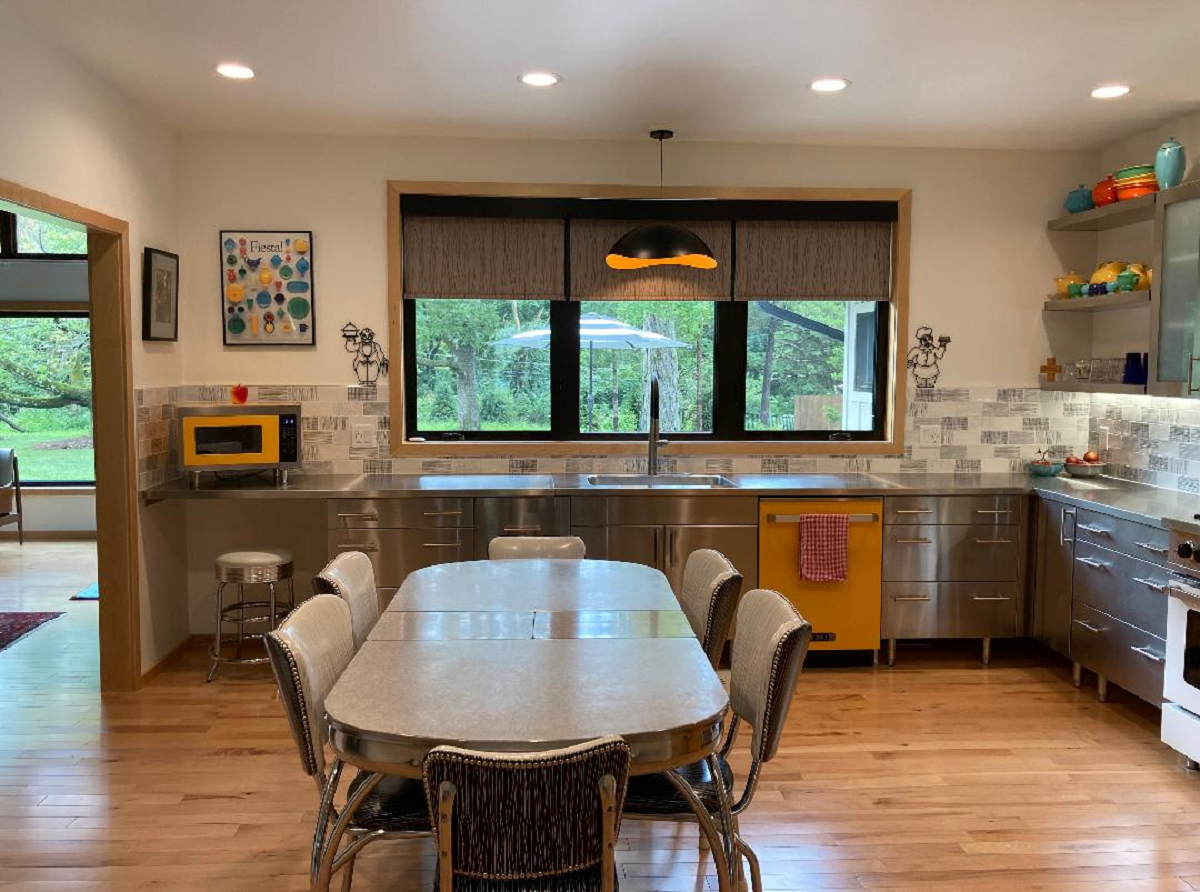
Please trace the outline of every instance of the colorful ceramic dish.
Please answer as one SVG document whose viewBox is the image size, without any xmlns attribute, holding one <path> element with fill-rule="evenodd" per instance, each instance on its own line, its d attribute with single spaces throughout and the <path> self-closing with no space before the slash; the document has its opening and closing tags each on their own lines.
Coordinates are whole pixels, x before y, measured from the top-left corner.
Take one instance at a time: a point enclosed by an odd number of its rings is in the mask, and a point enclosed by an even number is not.
<svg viewBox="0 0 1200 892">
<path fill-rule="evenodd" d="M 1159 191 L 1157 185 L 1152 186 L 1135 186 L 1118 188 L 1117 193 L 1118 201 L 1124 201 L 1155 193 Z"/>
<path fill-rule="evenodd" d="M 1146 164 L 1144 165 L 1136 165 L 1123 168 L 1115 171 L 1112 175 L 1115 180 L 1119 180 L 1154 173 L 1154 164 Z"/>
<path fill-rule="evenodd" d="M 1111 175 L 1103 180 L 1096 183 L 1092 190 L 1092 196 L 1093 202 L 1096 207 L 1102 207 L 1117 201 L 1116 188 L 1114 179 Z"/>
</svg>

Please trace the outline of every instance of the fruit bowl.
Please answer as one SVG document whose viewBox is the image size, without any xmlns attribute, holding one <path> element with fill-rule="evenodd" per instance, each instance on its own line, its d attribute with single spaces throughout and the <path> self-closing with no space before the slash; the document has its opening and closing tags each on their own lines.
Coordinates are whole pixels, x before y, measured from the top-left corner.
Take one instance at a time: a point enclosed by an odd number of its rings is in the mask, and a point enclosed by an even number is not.
<svg viewBox="0 0 1200 892">
<path fill-rule="evenodd" d="M 1064 463 L 1060 461 L 1048 461 L 1044 462 L 1030 461 L 1028 464 L 1028 470 L 1033 476 L 1048 477 L 1057 476 L 1064 469 Z"/>
<path fill-rule="evenodd" d="M 1094 477 L 1101 476 L 1107 468 L 1107 463 L 1099 462 L 1090 463 L 1088 462 L 1081 462 L 1077 463 L 1067 463 L 1063 466 L 1069 475 L 1077 477 Z"/>
</svg>

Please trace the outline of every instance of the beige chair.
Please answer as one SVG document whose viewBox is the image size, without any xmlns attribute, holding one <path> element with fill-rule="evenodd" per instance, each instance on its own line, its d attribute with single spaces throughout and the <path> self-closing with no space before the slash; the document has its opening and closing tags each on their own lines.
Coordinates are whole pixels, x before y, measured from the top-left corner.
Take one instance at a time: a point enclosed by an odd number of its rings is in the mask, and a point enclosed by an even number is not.
<svg viewBox="0 0 1200 892">
<path fill-rule="evenodd" d="M 585 543 L 580 538 L 572 536 L 537 537 L 494 537 L 489 544 L 489 558 L 493 560 L 514 559 L 561 559 L 580 560 L 586 557 Z"/>
<path fill-rule="evenodd" d="M 22 496 L 18 463 L 15 448 L 0 448 L 0 527 L 16 523 L 19 544 L 23 544 L 23 529 Z"/>
<path fill-rule="evenodd" d="M 615 888 L 615 851 L 630 762 L 630 748 L 621 738 L 609 736 L 564 749 L 520 754 L 480 752 L 445 746 L 435 748 L 426 756 L 423 768 L 426 795 L 438 845 L 438 892 L 493 892 L 510 889 L 525 892 L 609 892 Z"/>
<path fill-rule="evenodd" d="M 763 764 L 774 758 L 812 632 L 811 625 L 801 617 L 789 601 L 777 592 L 760 589 L 745 594 L 738 608 L 730 684 L 730 699 L 733 713 L 732 724 L 723 750 L 713 760 L 697 763 L 678 772 L 688 782 L 707 811 L 717 820 L 720 807 L 716 785 L 719 781 L 732 796 L 734 777 L 726 757 L 734 741 L 739 720 L 747 722 L 752 729 L 751 764 L 740 796 L 732 806 L 734 829 L 733 849 L 739 861 L 743 856 L 749 863 L 754 892 L 763 890 L 758 859 L 737 831 L 737 818 L 752 802 Z M 624 811 L 630 819 L 696 821 L 696 816 L 672 781 L 664 774 L 652 774 L 631 778 Z M 710 764 L 718 766 L 720 778 L 716 779 Z"/>
<path fill-rule="evenodd" d="M 301 604 L 266 638 L 267 650 L 304 771 L 315 780 L 322 802 L 329 784 L 336 786 L 340 779 L 341 763 L 327 774 L 324 747 L 328 733 L 323 711 L 326 697 L 354 655 L 354 649 L 349 606 L 335 595 L 321 594 Z M 380 839 L 405 838 L 429 835 L 430 825 L 421 781 L 388 776 L 367 793 L 355 809 L 344 837 L 348 845 L 333 860 L 332 870 L 343 870 L 343 891 L 351 888 L 355 858 L 363 846 Z M 346 801 L 353 800 L 365 777 L 361 774 L 350 783 Z M 313 854 L 313 864 L 320 862 L 324 854 L 319 844 Z M 335 809 L 329 809 L 329 823 L 340 819 Z"/>
<path fill-rule="evenodd" d="M 347 603 L 350 612 L 355 651 L 361 647 L 380 616 L 380 608 L 373 567 L 369 558 L 361 552 L 353 551 L 340 554 L 327 564 L 313 579 L 312 583 L 315 594 L 325 593 L 337 595 Z"/>
<path fill-rule="evenodd" d="M 691 553 L 686 561 L 680 597 L 681 606 L 699 642 L 715 669 L 720 661 L 729 632 L 744 578 L 724 555 L 713 549 L 701 549 Z"/>
</svg>

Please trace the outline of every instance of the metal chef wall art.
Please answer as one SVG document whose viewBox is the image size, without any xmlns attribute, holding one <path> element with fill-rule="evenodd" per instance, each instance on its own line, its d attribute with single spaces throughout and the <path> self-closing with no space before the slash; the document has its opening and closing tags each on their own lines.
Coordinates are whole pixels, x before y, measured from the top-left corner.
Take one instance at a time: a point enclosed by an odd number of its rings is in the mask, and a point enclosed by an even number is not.
<svg viewBox="0 0 1200 892">
<path fill-rule="evenodd" d="M 935 386 L 940 374 L 939 362 L 944 358 L 947 348 L 951 341 L 949 336 L 940 336 L 935 339 L 933 329 L 927 326 L 922 326 L 915 331 L 917 345 L 908 351 L 907 364 L 916 383 L 917 388 L 928 389 Z"/>
<path fill-rule="evenodd" d="M 376 342 L 374 330 L 367 328 L 360 329 L 352 322 L 348 322 L 341 330 L 345 350 L 354 354 L 352 361 L 352 368 L 356 375 L 360 385 L 376 385 L 381 375 L 387 375 L 389 362 L 380 345 Z"/>
<path fill-rule="evenodd" d="M 219 237 L 221 273 L 221 312 L 224 344 L 240 346 L 309 346 L 315 344 L 315 298 L 313 240 L 311 231 L 221 231 Z"/>
</svg>

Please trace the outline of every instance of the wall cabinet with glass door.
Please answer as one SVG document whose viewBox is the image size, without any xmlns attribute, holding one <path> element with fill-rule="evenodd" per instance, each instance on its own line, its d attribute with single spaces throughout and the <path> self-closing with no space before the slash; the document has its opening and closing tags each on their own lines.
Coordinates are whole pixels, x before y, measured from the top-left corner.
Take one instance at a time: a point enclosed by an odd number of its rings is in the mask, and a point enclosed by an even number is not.
<svg viewBox="0 0 1200 892">
<path fill-rule="evenodd" d="M 1160 192 L 1156 197 L 1154 287 L 1155 293 L 1151 336 L 1150 393 L 1166 396 L 1194 396 L 1200 392 L 1200 306 L 1200 181 Z"/>
</svg>

